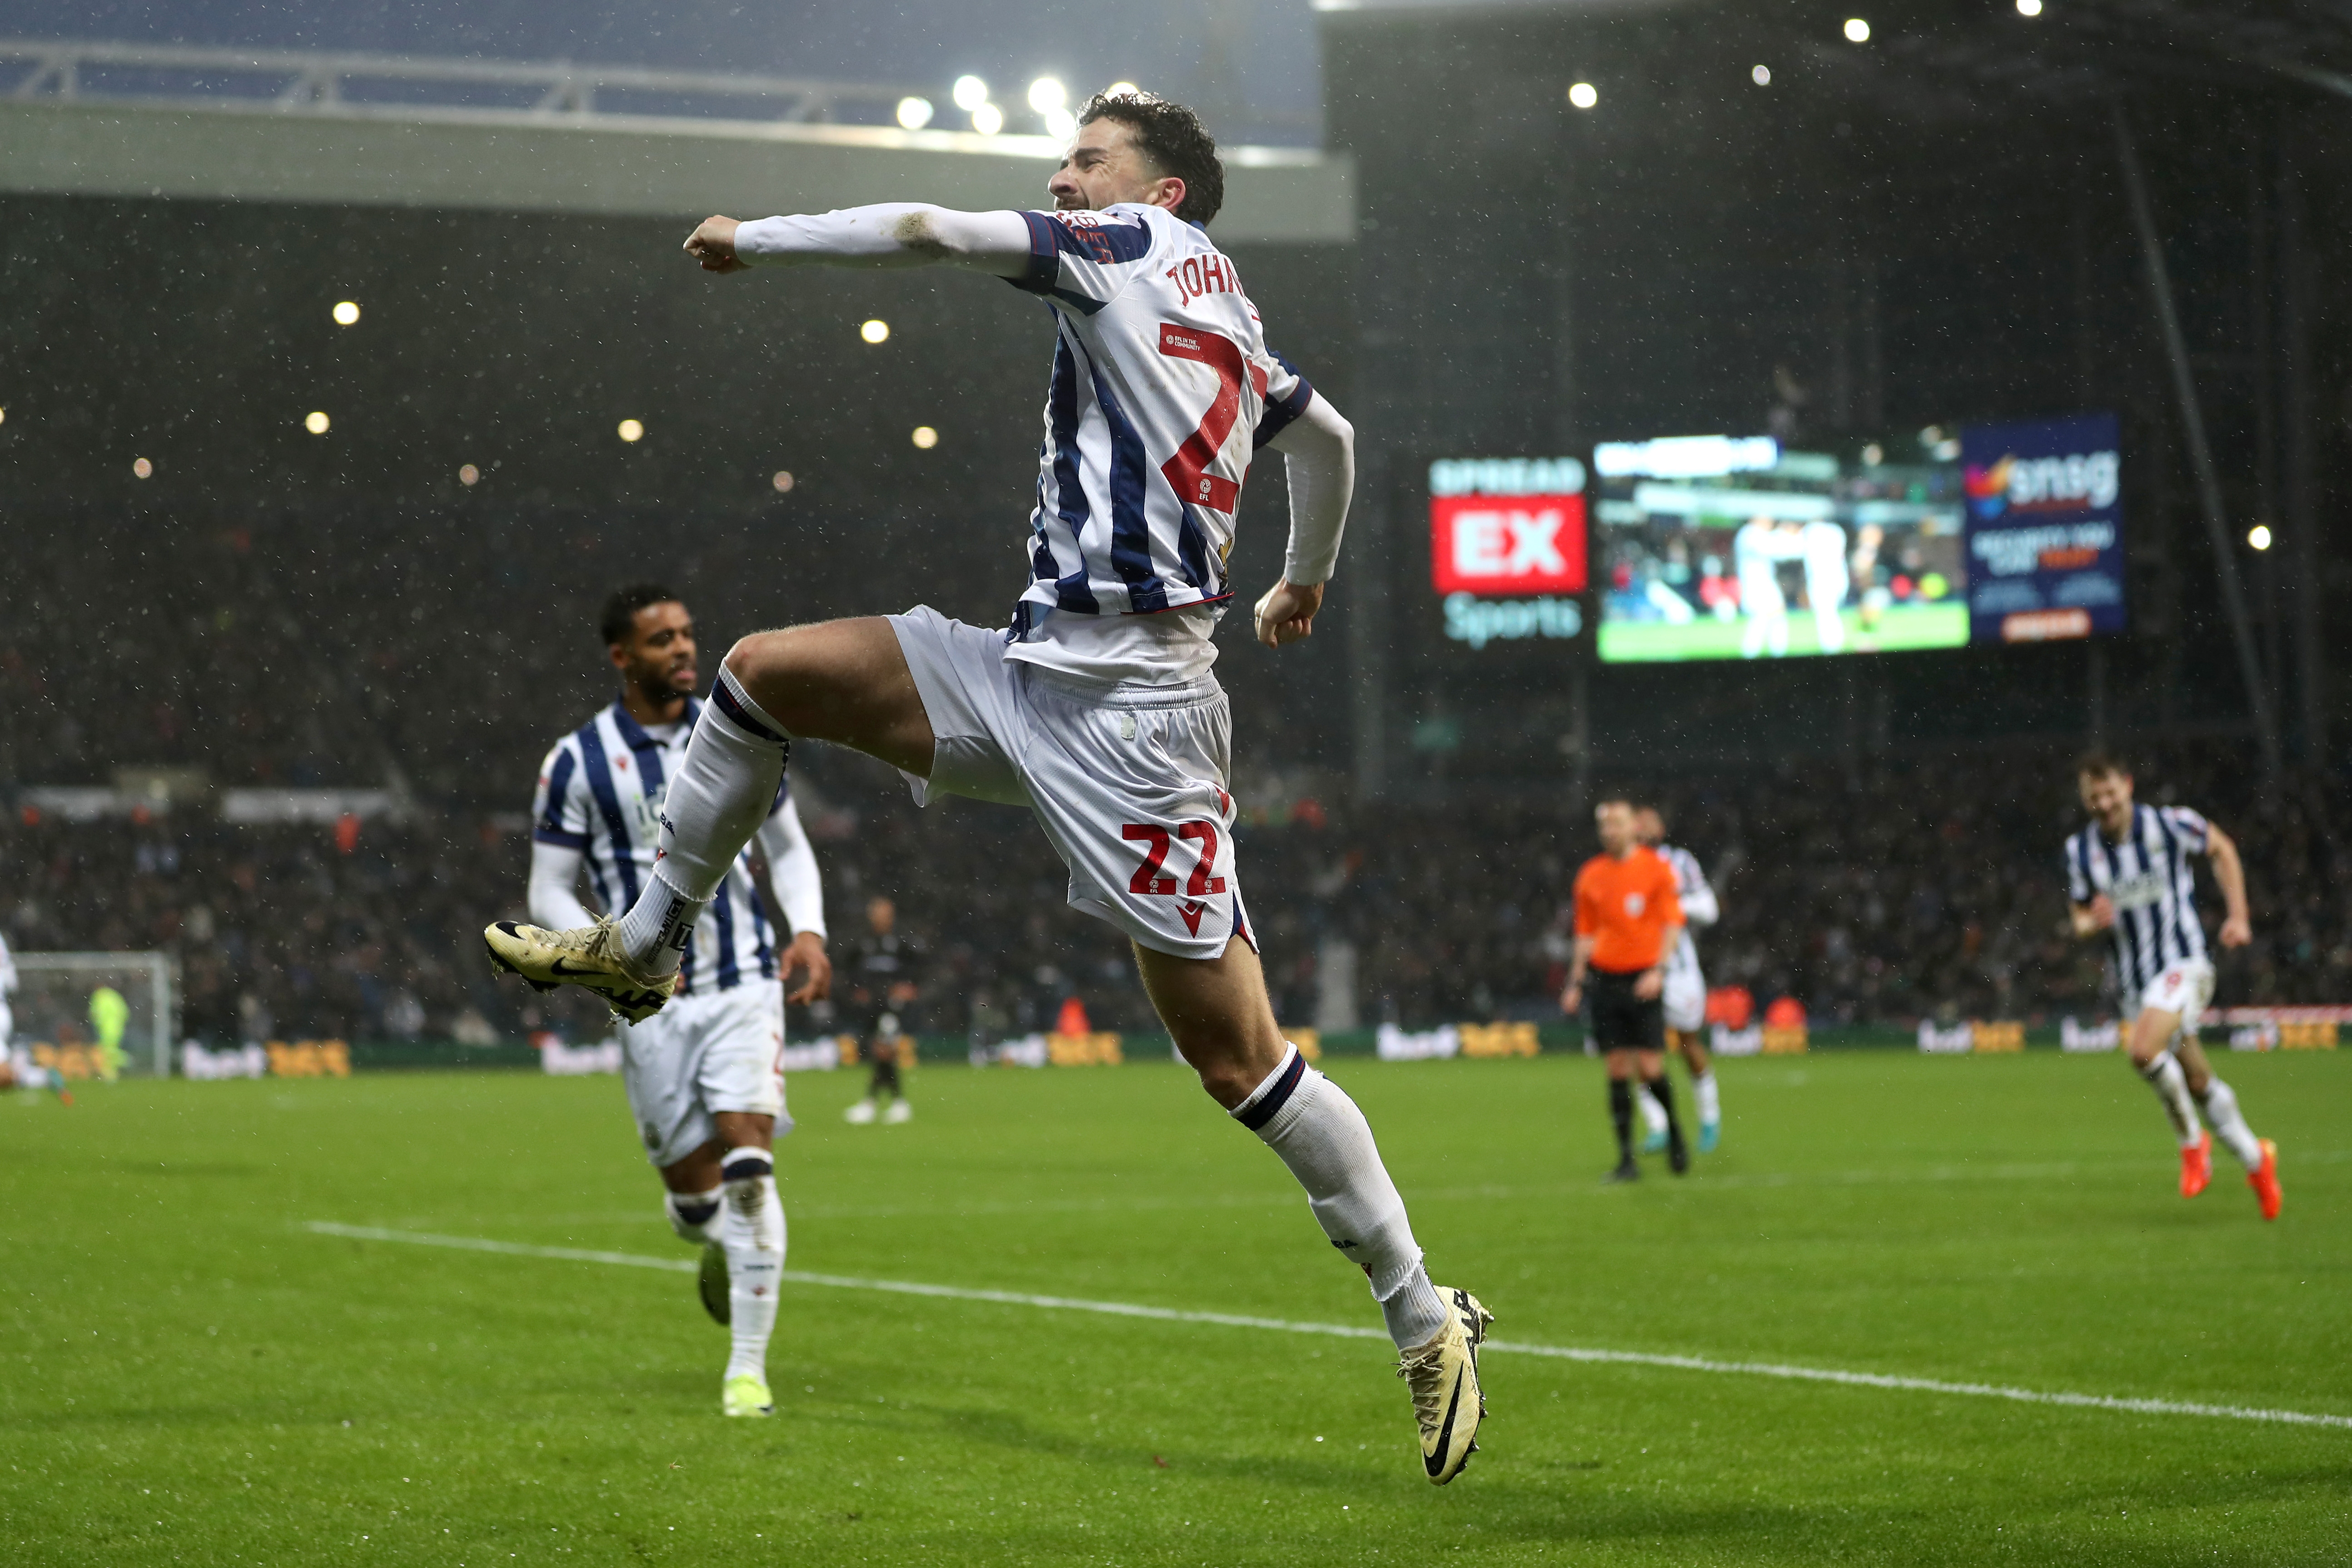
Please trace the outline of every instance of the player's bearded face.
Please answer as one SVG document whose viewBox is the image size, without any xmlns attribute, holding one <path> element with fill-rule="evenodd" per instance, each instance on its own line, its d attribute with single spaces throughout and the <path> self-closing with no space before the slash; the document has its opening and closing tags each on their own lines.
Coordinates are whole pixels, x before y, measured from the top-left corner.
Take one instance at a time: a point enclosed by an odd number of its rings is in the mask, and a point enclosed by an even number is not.
<svg viewBox="0 0 2352 1568">
<path fill-rule="evenodd" d="M 623 677 L 656 701 L 693 693 L 699 682 L 693 623 L 681 605 L 666 604 L 649 606 L 638 614 L 635 637 L 629 646 Z"/>
<path fill-rule="evenodd" d="M 2085 773 L 2079 778 L 2080 794 L 2085 809 L 2094 816 L 2105 819 L 2110 819 L 2129 808 L 2133 795 L 2132 780 L 2119 773 L 2097 774 Z"/>
</svg>

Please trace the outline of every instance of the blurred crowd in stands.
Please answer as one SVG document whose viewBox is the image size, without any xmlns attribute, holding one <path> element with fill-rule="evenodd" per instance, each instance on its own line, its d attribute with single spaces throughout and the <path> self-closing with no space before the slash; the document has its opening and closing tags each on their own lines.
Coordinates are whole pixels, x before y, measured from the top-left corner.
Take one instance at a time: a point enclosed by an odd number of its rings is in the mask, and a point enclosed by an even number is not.
<svg viewBox="0 0 2352 1568">
<path fill-rule="evenodd" d="M 296 1037 L 513 1039 L 538 1026 L 591 1038 L 604 1029 L 592 1008 L 494 981 L 479 953 L 484 921 L 520 912 L 529 842 L 522 812 L 424 808 L 409 822 L 247 826 L 183 810 L 70 824 L 20 805 L 0 826 L 0 925 L 18 949 L 170 950 L 182 963 L 185 1033 L 213 1042 Z M 1912 1022 L 1924 1017 L 2095 1018 L 2104 1007 L 2103 947 L 2067 937 L 2059 842 L 2080 822 L 2064 752 L 2010 751 L 1969 759 L 1846 770 L 1836 763 L 1704 778 L 1611 780 L 1657 802 L 1717 885 L 1725 919 L 1701 940 L 1710 980 L 1800 1001 L 1816 1024 Z M 1255 801 L 1243 780 L 1242 876 L 1283 1021 L 1328 1028 L 1551 1016 L 1568 949 L 1567 891 L 1578 865 L 1594 850 L 1589 816 L 1559 805 L 1348 809 L 1267 780 Z M 918 813 L 877 767 L 812 746 L 798 770 L 803 806 L 820 846 L 836 958 L 846 961 L 870 898 L 889 897 L 919 955 L 907 1026 L 919 1034 L 1004 1036 L 1051 1028 L 1075 995 L 1097 1029 L 1152 1026 L 1123 943 L 1108 926 L 1066 908 L 1063 871 L 1025 813 L 960 801 Z M 2221 1003 L 2352 1003 L 2352 946 L 2339 791 L 2303 773 L 2264 810 L 2244 754 L 2215 746 L 2146 761 L 2142 798 L 2198 805 L 2237 837 L 2245 853 L 2257 940 L 2221 963 Z M 835 1014 L 796 1016 L 795 1035 L 831 1030 Z"/>
<path fill-rule="evenodd" d="M 898 552 L 814 548 L 770 578 L 731 565 L 860 519 L 526 516 L 460 506 L 435 518 L 356 511 L 185 525 L 168 513 L 0 514 L 0 548 L 43 592 L 21 597 L 0 639 L 0 925 L 19 949 L 169 949 L 182 962 L 187 1032 L 215 1042 L 286 1037 L 513 1039 L 542 1025 L 586 1037 L 604 1026 L 589 1008 L 492 981 L 478 944 L 487 920 L 522 913 L 530 781 L 549 743 L 612 698 L 592 627 L 603 594 L 654 561 L 687 592 L 704 633 L 706 681 L 731 637 L 763 622 L 930 602 L 982 620 L 1002 611 L 1009 556 L 992 535 L 950 570 Z M 2103 948 L 2066 938 L 2059 843 L 2081 820 L 2065 747 L 2006 744 L 1937 756 L 1859 757 L 1675 775 L 1592 778 L 1653 800 L 1717 880 L 1726 915 L 1700 949 L 1711 980 L 1800 1002 L 1817 1024 L 2097 1015 L 2103 1005 Z M 1590 815 L 1570 794 L 1513 805 L 1350 805 L 1328 774 L 1265 773 L 1266 763 L 1345 751 L 1340 640 L 1291 649 L 1280 680 L 1234 673 L 1243 884 L 1283 1022 L 1328 1029 L 1551 1016 L 1570 944 L 1564 910 L 1574 870 L 1594 850 Z M 797 756 L 794 779 L 824 867 L 836 955 L 847 954 L 869 897 L 890 897 L 920 956 L 908 1027 L 931 1036 L 1050 1029 L 1074 995 L 1097 1029 L 1151 1026 L 1122 941 L 1065 904 L 1065 873 L 1025 814 L 960 801 L 919 813 L 878 764 L 813 745 Z M 2296 769 L 2264 800 L 2250 748 L 2215 741 L 2138 756 L 2144 798 L 2204 807 L 2244 847 L 2257 941 L 2221 960 L 2221 1002 L 2352 1002 L 2352 867 L 2343 863 L 2344 775 Z M 387 788 L 395 815 L 336 824 L 230 824 L 203 795 L 160 810 L 71 823 L 26 802 L 23 785 L 107 785 L 121 765 L 190 768 L 210 784 Z M 822 1012 L 793 1020 L 796 1034 L 840 1021 Z"/>
</svg>

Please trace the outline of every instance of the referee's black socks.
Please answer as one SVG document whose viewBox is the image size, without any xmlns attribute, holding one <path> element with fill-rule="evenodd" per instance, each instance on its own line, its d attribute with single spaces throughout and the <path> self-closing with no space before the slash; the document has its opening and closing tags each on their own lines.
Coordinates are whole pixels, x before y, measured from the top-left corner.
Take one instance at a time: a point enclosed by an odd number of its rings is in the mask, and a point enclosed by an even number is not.
<svg viewBox="0 0 2352 1568">
<path fill-rule="evenodd" d="M 1633 1160 L 1633 1086 L 1631 1080 L 1612 1078 L 1609 1081 L 1610 1110 L 1622 1163 Z"/>
</svg>

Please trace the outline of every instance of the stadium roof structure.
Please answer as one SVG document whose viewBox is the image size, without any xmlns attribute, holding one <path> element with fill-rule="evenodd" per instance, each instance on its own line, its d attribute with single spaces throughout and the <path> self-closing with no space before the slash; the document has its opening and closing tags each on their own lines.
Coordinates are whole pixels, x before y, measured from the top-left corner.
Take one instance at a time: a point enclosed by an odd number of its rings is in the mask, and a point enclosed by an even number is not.
<svg viewBox="0 0 2352 1568">
<path fill-rule="evenodd" d="M 2278 0 L 2256 6 L 2241 0 L 2049 0 L 2031 17 L 1988 0 L 1908 0 L 1891 15 L 1864 0 L 1851 12 L 1804 13 L 1727 0 L 1314 0 L 1314 8 L 1328 16 L 1420 17 L 1543 16 L 1636 16 L 1645 13 L 1714 10 L 1745 26 L 1807 34 L 1809 58 L 1851 90 L 1906 116 L 1974 116 L 2011 94 L 2054 102 L 2102 98 L 2167 83 L 2257 89 L 2290 80 L 2322 92 L 2352 99 L 2352 8 L 2336 0 Z M 1851 13 L 1873 22 L 1866 49 L 1839 41 L 1823 19 Z"/>
<path fill-rule="evenodd" d="M 1051 136 L 906 129 L 886 121 L 907 89 L 753 76 L 527 62 L 0 38 L 0 70 L 17 75 L 0 99 L 0 192 L 662 216 L 724 210 L 817 211 L 877 200 L 922 200 L 971 208 L 1035 207 L 1061 143 Z M 1286 147 L 1227 146 L 1228 195 L 1215 228 L 1223 243 L 1351 243 L 1355 237 L 1353 164 L 1346 155 Z"/>
</svg>

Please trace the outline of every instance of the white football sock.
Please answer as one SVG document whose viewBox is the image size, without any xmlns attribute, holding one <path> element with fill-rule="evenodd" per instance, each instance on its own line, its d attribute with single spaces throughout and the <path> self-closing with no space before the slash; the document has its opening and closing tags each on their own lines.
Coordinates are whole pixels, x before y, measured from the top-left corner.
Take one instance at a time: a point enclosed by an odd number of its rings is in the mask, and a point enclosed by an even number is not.
<svg viewBox="0 0 2352 1568">
<path fill-rule="evenodd" d="M 1711 1070 L 1692 1080 L 1693 1096 L 1702 1125 L 1712 1125 L 1719 1123 L 1721 1118 L 1717 1081 Z"/>
<path fill-rule="evenodd" d="M 725 1208 L 720 1235 L 729 1264 L 731 1350 L 725 1375 L 749 1373 L 764 1378 L 766 1355 L 777 1312 L 777 1293 L 786 1249 L 785 1222 L 773 1178 L 772 1153 L 754 1146 L 730 1148 L 723 1163 Z"/>
<path fill-rule="evenodd" d="M 1647 1132 L 1654 1135 L 1663 1135 L 1668 1131 L 1668 1118 L 1664 1110 L 1645 1082 L 1638 1087 L 1635 1102 Z"/>
<path fill-rule="evenodd" d="M 1281 1063 L 1232 1114 L 1267 1143 L 1307 1191 L 1312 1213 L 1334 1245 L 1364 1269 L 1394 1342 L 1402 1350 L 1423 1344 L 1446 1325 L 1446 1310 L 1430 1283 L 1401 1197 L 1381 1163 L 1371 1131 L 1360 1110 L 1339 1086 L 1309 1066 L 1292 1046 Z"/>
<path fill-rule="evenodd" d="M 698 921 L 743 848 L 773 810 L 790 750 L 782 730 L 750 700 L 731 672 L 722 669 L 665 796 L 657 863 L 647 885 L 619 923 L 619 941 L 630 964 L 654 978 L 676 972 Z"/>
<path fill-rule="evenodd" d="M 690 1244 L 704 1245 L 719 1239 L 709 1228 L 720 1212 L 723 1187 L 714 1187 L 706 1192 L 692 1194 L 666 1191 L 664 1196 L 665 1214 L 676 1235 Z"/>
<path fill-rule="evenodd" d="M 2262 1162 L 2261 1144 L 2244 1119 L 2231 1087 L 2217 1078 L 2210 1078 L 2201 1103 L 2205 1117 L 2214 1131 L 2249 1171 L 2258 1169 Z"/>
<path fill-rule="evenodd" d="M 2181 1148 L 2193 1147 L 2201 1142 L 2201 1130 L 2197 1113 L 2187 1086 L 2184 1071 L 2169 1050 L 2160 1052 L 2140 1072 L 2155 1090 L 2173 1125 Z"/>
</svg>

